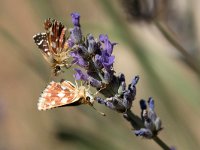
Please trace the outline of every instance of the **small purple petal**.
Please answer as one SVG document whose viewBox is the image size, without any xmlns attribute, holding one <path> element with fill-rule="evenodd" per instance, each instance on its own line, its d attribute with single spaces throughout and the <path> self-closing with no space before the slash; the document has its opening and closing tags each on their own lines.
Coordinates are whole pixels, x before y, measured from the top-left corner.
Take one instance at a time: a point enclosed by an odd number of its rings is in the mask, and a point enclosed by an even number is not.
<svg viewBox="0 0 200 150">
<path fill-rule="evenodd" d="M 99 81 L 95 79 L 90 77 L 90 80 L 89 78 L 90 82 L 89 80 L 90 84 L 94 87 L 97 88 L 97 89 L 102 87 L 102 83 Z"/>
<path fill-rule="evenodd" d="M 78 26 L 76 26 L 70 30 L 70 38 L 72 42 L 76 44 L 80 43 L 82 39 L 82 35 L 81 30 Z"/>
<path fill-rule="evenodd" d="M 71 48 L 75 45 L 74 44 L 73 40 L 69 38 L 67 41 L 69 47 Z"/>
<path fill-rule="evenodd" d="M 150 97 L 148 101 L 149 108 L 153 111 L 154 111 L 154 101 L 152 97 Z"/>
<path fill-rule="evenodd" d="M 103 67 L 102 60 L 100 55 L 96 54 L 94 59 L 95 67 L 99 69 L 101 69 Z"/>
<path fill-rule="evenodd" d="M 80 22 L 79 24 L 80 20 L 80 14 L 76 12 L 72 13 L 71 12 L 72 22 L 74 25 L 75 26 L 81 27 L 80 26 Z"/>
<path fill-rule="evenodd" d="M 143 100 L 140 100 L 140 104 L 141 110 L 147 109 L 147 106 L 145 100 L 141 99 Z"/>
<path fill-rule="evenodd" d="M 102 35 L 99 36 L 99 40 L 103 43 L 104 43 L 104 48 L 103 48 L 106 52 L 107 50 L 107 52 L 110 56 L 112 54 L 114 45 L 118 44 L 116 43 L 111 43 L 110 40 L 109 40 L 107 35 L 100 34 Z"/>
<path fill-rule="evenodd" d="M 89 76 L 88 75 L 83 73 L 82 70 L 76 68 L 74 69 L 76 72 L 76 74 L 74 74 L 75 79 L 78 80 L 88 81 Z"/>
<path fill-rule="evenodd" d="M 126 109 L 130 109 L 132 107 L 132 103 L 133 99 L 131 99 L 131 96 L 130 91 L 127 91 L 124 93 L 123 104 Z"/>
<path fill-rule="evenodd" d="M 101 34 L 99 35 L 99 39 L 103 44 L 105 40 L 108 40 L 108 36 L 106 35 Z"/>
<path fill-rule="evenodd" d="M 107 84 L 112 80 L 112 74 L 108 73 L 110 72 L 105 71 L 104 74 L 104 79 Z"/>
<path fill-rule="evenodd" d="M 113 65 L 115 57 L 114 56 L 110 56 L 110 57 L 105 56 L 102 61 L 102 63 L 104 67 L 107 71 L 111 71 L 110 70 Z"/>
<path fill-rule="evenodd" d="M 151 131 L 151 130 L 144 128 L 139 129 L 141 130 L 134 130 L 135 135 L 138 136 L 142 136 L 146 138 L 151 139 L 153 136 L 152 132 Z"/>
<path fill-rule="evenodd" d="M 86 67 L 84 68 L 88 67 L 88 62 L 83 59 L 82 56 L 81 57 L 77 51 L 74 51 L 70 53 L 71 57 L 73 57 L 74 60 L 71 62 L 78 65 L 81 67 Z"/>
<path fill-rule="evenodd" d="M 135 76 L 134 80 L 133 78 L 131 85 L 132 83 L 132 86 L 134 86 L 138 83 L 139 79 L 139 76 Z"/>
<path fill-rule="evenodd" d="M 118 77 L 118 78 L 120 82 L 121 84 L 121 82 L 125 82 L 125 75 L 122 73 L 120 73 Z"/>
<path fill-rule="evenodd" d="M 112 103 L 108 101 L 107 100 L 106 105 L 107 107 L 111 109 L 115 109 L 115 105 L 114 107 L 113 103 Z"/>
<path fill-rule="evenodd" d="M 93 36 L 90 34 L 89 34 L 87 38 L 88 42 L 88 52 L 91 54 L 95 52 L 97 47 L 97 45 L 96 41 L 95 41 Z"/>
</svg>

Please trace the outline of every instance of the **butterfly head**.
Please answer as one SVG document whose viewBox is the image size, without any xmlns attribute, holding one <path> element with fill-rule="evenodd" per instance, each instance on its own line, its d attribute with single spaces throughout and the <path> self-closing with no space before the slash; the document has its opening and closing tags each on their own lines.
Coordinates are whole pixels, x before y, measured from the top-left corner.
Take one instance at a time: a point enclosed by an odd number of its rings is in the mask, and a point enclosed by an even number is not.
<svg viewBox="0 0 200 150">
<path fill-rule="evenodd" d="M 94 101 L 94 97 L 88 92 L 86 92 L 86 96 L 85 99 L 90 103 L 88 104 L 92 104 L 93 106 Z"/>
<path fill-rule="evenodd" d="M 58 64 L 56 64 L 53 68 L 53 72 L 55 76 L 56 76 L 62 72 L 63 72 L 62 67 L 62 65 Z"/>
</svg>

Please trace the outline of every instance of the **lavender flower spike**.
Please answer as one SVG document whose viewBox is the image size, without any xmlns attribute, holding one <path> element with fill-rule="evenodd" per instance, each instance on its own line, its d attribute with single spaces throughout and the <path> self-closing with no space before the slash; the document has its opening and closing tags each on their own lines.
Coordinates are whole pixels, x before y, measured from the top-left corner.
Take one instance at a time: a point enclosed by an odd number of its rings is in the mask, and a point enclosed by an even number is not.
<svg viewBox="0 0 200 150">
<path fill-rule="evenodd" d="M 114 65 L 115 57 L 113 53 L 114 48 L 117 43 L 114 43 L 110 41 L 107 35 L 100 34 L 96 40 L 91 33 L 82 36 L 82 32 L 80 22 L 80 14 L 74 11 L 71 15 L 73 27 L 69 29 L 70 35 L 65 36 L 64 34 L 58 37 L 58 42 L 64 40 L 64 45 L 67 49 L 66 53 L 62 53 L 63 58 L 66 62 L 71 61 L 70 65 L 74 67 L 75 65 L 74 72 L 75 70 L 74 76 L 75 80 L 81 80 L 82 85 L 90 85 L 96 89 L 96 91 L 93 95 L 95 101 L 119 113 L 123 114 L 124 118 L 131 123 L 134 129 L 134 135 L 144 137 L 147 139 L 158 139 L 157 135 L 162 128 L 161 120 L 157 115 L 155 111 L 155 106 L 153 98 L 149 98 L 148 103 L 144 100 L 140 100 L 141 116 L 140 118 L 132 112 L 133 105 L 136 95 L 136 86 L 139 80 L 139 76 L 135 76 L 130 83 L 126 83 L 125 75 L 121 73 L 117 76 L 114 69 Z M 85 100 L 88 100 L 88 96 L 84 94 Z M 103 97 L 96 96 L 99 92 Z M 51 100 L 55 103 L 54 96 Z M 36 44 L 41 43 L 44 45 L 41 40 Z M 42 34 L 36 34 L 40 37 Z M 162 144 L 161 148 L 162 147 L 167 147 Z M 68 105 L 67 101 L 65 105 Z"/>
<path fill-rule="evenodd" d="M 71 43 L 78 44 L 80 43 L 82 39 L 82 35 L 80 25 L 80 15 L 77 13 L 73 13 L 71 14 L 72 20 L 73 25 L 74 23 L 74 28 L 70 29 L 70 36 L 68 40 L 70 41 L 70 45 Z"/>
</svg>

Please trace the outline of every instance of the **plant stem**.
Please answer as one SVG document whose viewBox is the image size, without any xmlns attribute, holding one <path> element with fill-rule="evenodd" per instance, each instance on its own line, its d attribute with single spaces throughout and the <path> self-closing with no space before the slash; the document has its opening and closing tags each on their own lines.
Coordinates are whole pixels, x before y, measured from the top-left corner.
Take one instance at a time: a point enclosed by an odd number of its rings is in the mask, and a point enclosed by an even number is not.
<svg viewBox="0 0 200 150">
<path fill-rule="evenodd" d="M 189 54 L 187 50 L 181 45 L 170 30 L 169 27 L 167 29 L 166 25 L 165 25 L 159 21 L 155 20 L 154 19 L 154 23 L 158 29 L 168 41 L 171 44 L 185 57 L 185 59 L 187 62 L 191 67 L 198 75 L 200 78 L 200 67 L 199 63 L 200 64 L 196 58 Z"/>
<path fill-rule="evenodd" d="M 127 111 L 128 118 L 126 118 L 131 124 L 134 129 L 139 129 L 144 127 L 143 124 L 142 120 L 130 110 Z M 170 150 L 170 147 L 157 136 L 156 136 L 152 139 L 161 147 L 162 147 L 163 150 Z"/>
</svg>

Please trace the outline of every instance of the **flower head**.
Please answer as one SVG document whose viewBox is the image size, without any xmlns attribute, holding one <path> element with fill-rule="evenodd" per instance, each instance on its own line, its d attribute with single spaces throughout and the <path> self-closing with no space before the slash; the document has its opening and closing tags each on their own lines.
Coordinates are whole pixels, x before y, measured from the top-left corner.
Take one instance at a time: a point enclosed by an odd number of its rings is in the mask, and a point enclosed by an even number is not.
<svg viewBox="0 0 200 150">
<path fill-rule="evenodd" d="M 131 109 L 133 100 L 135 99 L 135 95 L 136 95 L 135 91 L 133 91 L 129 89 L 126 88 L 125 80 L 125 76 L 123 74 L 119 74 L 121 75 L 117 78 L 116 78 L 115 82 L 119 82 L 120 83 L 117 91 L 118 91 L 114 96 L 104 99 L 98 99 L 98 102 L 102 104 L 104 104 L 108 107 L 119 112 L 125 112 L 130 109 Z M 138 78 L 135 77 L 134 79 L 139 79 L 139 77 L 137 76 Z M 134 84 L 134 89 L 136 89 L 135 85 L 137 84 Z M 130 85 L 132 85 L 131 83 Z M 113 107 L 110 107 L 111 106 Z"/>
<path fill-rule="evenodd" d="M 71 12 L 72 22 L 74 25 L 75 26 L 81 27 L 80 26 L 80 14 L 76 12 L 72 13 Z"/>
<path fill-rule="evenodd" d="M 72 42 L 69 44 L 79 44 L 81 42 L 82 38 L 82 34 L 80 26 L 80 17 L 79 13 L 73 12 L 75 13 L 71 13 L 72 21 L 72 22 L 74 25 L 75 26 L 71 29 L 70 30 L 70 36 L 68 40 L 68 41 Z"/>
<path fill-rule="evenodd" d="M 103 49 L 106 51 L 107 51 L 108 54 L 111 55 L 113 51 L 114 45 L 118 44 L 116 43 L 111 43 L 110 40 L 109 40 L 107 35 L 105 35 L 101 34 L 99 37 L 99 39 L 104 45 Z"/>
<path fill-rule="evenodd" d="M 101 60 L 101 62 L 103 66 L 107 71 L 111 70 L 111 66 L 112 67 L 114 62 L 115 56 L 110 55 L 106 52 L 108 51 L 103 50 L 105 51 L 102 51 Z"/>
<path fill-rule="evenodd" d="M 140 106 L 142 111 L 141 113 L 141 117 L 144 123 L 145 128 L 141 128 L 140 130 L 136 130 L 134 131 L 136 136 L 142 136 L 146 138 L 149 138 L 150 139 L 157 135 L 160 130 L 162 130 L 161 123 L 161 121 L 159 117 L 158 118 L 154 110 L 154 100 L 150 97 L 148 101 L 148 108 L 149 108 L 147 111 L 147 107 L 145 101 L 146 100 L 141 100 L 140 102 Z"/>
</svg>

